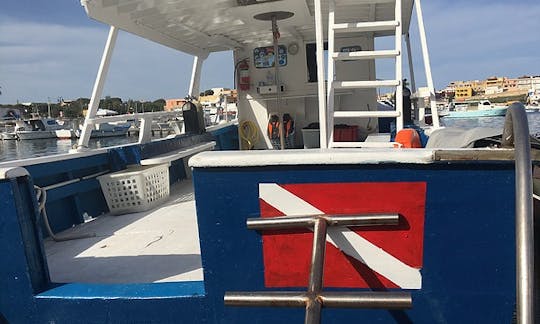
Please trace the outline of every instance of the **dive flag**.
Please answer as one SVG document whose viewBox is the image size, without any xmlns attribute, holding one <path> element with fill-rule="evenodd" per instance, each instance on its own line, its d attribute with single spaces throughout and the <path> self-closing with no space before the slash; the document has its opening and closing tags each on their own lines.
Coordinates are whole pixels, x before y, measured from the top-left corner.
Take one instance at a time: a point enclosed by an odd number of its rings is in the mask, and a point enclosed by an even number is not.
<svg viewBox="0 0 540 324">
<path fill-rule="evenodd" d="M 350 228 L 344 227 L 328 227 L 324 275 L 324 287 L 366 288 L 388 288 L 421 289 L 421 270 L 422 265 L 424 222 L 426 195 L 426 182 L 363 182 L 361 183 L 323 183 L 291 184 L 259 183 L 259 196 L 261 217 L 328 214 L 335 215 L 397 213 L 401 216 L 398 225 Z M 308 285 L 313 233 L 307 230 L 263 231 L 263 252 L 265 272 L 265 286 L 269 288 L 288 287 L 304 287 Z"/>
</svg>

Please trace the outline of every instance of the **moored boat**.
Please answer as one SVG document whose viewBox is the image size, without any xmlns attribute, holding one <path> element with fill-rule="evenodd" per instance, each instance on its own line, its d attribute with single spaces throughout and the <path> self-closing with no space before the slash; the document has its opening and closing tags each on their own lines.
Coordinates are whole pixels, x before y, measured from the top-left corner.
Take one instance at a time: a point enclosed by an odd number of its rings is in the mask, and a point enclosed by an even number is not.
<svg viewBox="0 0 540 324">
<path fill-rule="evenodd" d="M 449 111 L 445 117 L 450 118 L 469 118 L 488 117 L 505 116 L 506 112 L 507 112 L 508 106 L 503 106 L 493 105 L 490 101 L 486 100 L 478 101 L 478 105 L 476 110 L 461 110 Z"/>
<path fill-rule="evenodd" d="M 37 117 L 26 120 L 17 120 L 15 127 L 15 132 L 19 140 L 24 140 L 41 139 L 56 138 L 57 136 L 56 131 L 65 129 L 65 125 L 60 125 L 56 119 L 50 118 L 40 117 Z"/>
<path fill-rule="evenodd" d="M 413 8 L 416 12 L 424 61 L 430 64 L 420 1 L 367 2 L 303 0 L 247 1 L 173 0 L 140 4 L 110 1 L 82 1 L 89 17 L 112 25 L 77 148 L 68 154 L 0 164 L 0 263 L 0 317 L 10 322 L 105 323 L 151 322 L 156 323 L 344 323 L 353 322 L 480 323 L 511 322 L 514 314 L 521 323 L 533 323 L 535 285 L 533 216 L 532 212 L 531 155 L 526 118 L 522 105 L 509 107 L 507 128 L 483 130 L 491 141 L 488 148 L 478 133 L 440 127 L 430 69 L 426 69 L 427 92 L 416 96 L 414 106 L 403 90 L 402 37 L 408 44 Z M 95 116 L 119 28 L 195 56 L 189 96 L 198 96 L 203 61 L 210 53 L 233 49 L 239 123 L 225 123 L 205 129 L 203 109 L 194 99 L 183 109 L 184 134 L 151 141 L 151 123 L 169 112 L 136 114 L 141 121 L 138 143 L 89 151 L 88 144 L 94 125 L 126 120 L 127 116 Z M 319 122 L 319 148 L 303 149 L 300 133 L 290 131 Z M 377 81 L 374 67 L 378 59 L 395 59 L 396 79 Z M 377 110 L 377 88 L 395 87 L 396 103 L 393 110 Z M 393 50 L 374 50 L 375 37 L 393 36 L 397 39 Z M 392 118 L 395 132 L 378 132 L 380 118 Z M 433 127 L 424 124 L 425 105 L 431 107 Z M 532 161 L 540 162 L 538 152 L 533 150 Z M 328 44 L 328 62 L 324 58 L 325 40 Z"/>
<path fill-rule="evenodd" d="M 14 140 L 18 139 L 17 134 L 14 132 L 0 132 L 0 138 L 3 140 Z"/>
</svg>

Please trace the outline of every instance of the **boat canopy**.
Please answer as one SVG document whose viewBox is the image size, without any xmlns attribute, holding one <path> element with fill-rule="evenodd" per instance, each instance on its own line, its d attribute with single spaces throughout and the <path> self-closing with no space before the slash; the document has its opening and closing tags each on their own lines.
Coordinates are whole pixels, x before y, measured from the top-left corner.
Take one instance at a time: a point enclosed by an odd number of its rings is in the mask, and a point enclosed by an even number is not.
<svg viewBox="0 0 540 324">
<path fill-rule="evenodd" d="M 209 53 L 267 45 L 273 41 L 269 22 L 255 19 L 257 14 L 279 11 L 293 12 L 293 16 L 279 22 L 281 37 L 310 41 L 315 41 L 315 0 L 170 0 L 164 1 L 142 0 L 80 0 L 89 17 L 152 41 L 195 56 L 203 56 Z M 390 21 L 394 20 L 395 0 L 338 0 L 335 7 L 343 14 L 338 17 L 340 22 L 352 22 Z M 413 0 L 402 0 L 402 10 L 403 34 L 408 33 L 412 12 Z M 328 18 L 328 1 L 322 0 L 324 29 L 326 33 Z M 391 36 L 395 32 L 385 30 L 374 32 L 374 36 Z"/>
</svg>

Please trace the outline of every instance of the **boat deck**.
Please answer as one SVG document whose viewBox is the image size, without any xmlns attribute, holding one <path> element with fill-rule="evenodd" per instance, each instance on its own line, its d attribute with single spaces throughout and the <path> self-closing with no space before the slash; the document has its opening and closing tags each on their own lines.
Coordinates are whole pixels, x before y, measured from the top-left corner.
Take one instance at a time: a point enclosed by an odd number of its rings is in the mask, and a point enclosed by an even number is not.
<svg viewBox="0 0 540 324">
<path fill-rule="evenodd" d="M 86 223 L 58 234 L 58 236 L 88 234 L 96 233 L 96 237 L 59 242 L 55 242 L 49 238 L 44 241 L 51 281 L 62 283 L 74 282 L 83 283 L 141 283 L 187 281 L 203 281 L 203 274 L 200 255 L 200 249 L 192 181 L 186 180 L 172 186 L 169 200 L 159 208 L 145 212 L 129 214 L 119 216 L 105 215 Z"/>
</svg>

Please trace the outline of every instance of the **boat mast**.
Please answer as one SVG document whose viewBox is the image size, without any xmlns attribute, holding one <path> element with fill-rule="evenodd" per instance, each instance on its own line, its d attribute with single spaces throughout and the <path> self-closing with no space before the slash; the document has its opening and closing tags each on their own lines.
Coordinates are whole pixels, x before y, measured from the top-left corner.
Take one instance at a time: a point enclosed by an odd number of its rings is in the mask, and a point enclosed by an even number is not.
<svg viewBox="0 0 540 324">
<path fill-rule="evenodd" d="M 48 107 L 47 105 L 48 109 L 48 118 L 51 118 L 51 112 L 50 103 L 50 99 L 51 98 L 47 97 L 47 101 Z"/>
</svg>

